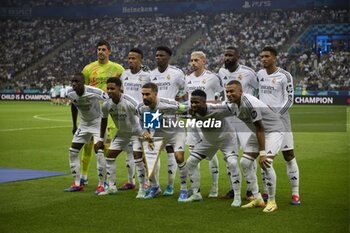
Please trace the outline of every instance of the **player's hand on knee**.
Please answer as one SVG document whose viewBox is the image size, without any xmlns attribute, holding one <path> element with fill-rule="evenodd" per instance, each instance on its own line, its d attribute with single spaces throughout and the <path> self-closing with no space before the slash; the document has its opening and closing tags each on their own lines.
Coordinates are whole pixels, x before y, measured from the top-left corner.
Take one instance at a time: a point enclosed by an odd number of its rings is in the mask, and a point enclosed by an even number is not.
<svg viewBox="0 0 350 233">
<path fill-rule="evenodd" d="M 264 171 L 265 169 L 270 167 L 271 165 L 271 159 L 269 159 L 266 155 L 265 151 L 260 151 L 259 154 L 259 163 L 262 169 L 263 167 Z"/>
</svg>

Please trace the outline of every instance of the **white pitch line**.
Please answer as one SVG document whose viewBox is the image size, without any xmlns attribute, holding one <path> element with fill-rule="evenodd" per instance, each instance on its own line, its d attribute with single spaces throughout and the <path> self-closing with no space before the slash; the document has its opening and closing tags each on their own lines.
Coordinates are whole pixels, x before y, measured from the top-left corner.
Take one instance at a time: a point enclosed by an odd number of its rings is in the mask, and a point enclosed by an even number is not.
<svg viewBox="0 0 350 233">
<path fill-rule="evenodd" d="M 36 127 L 26 128 L 22 128 L 6 129 L 0 129 L 0 132 L 10 132 L 17 131 L 32 130 L 50 129 L 63 128 L 67 128 L 72 126 L 51 126 L 49 127 Z"/>
<path fill-rule="evenodd" d="M 38 115 L 34 115 L 33 118 L 40 120 L 50 121 L 63 122 L 70 122 L 70 120 L 69 120 L 53 119 L 45 117 L 43 116 L 61 115 L 59 114 L 42 114 Z"/>
</svg>

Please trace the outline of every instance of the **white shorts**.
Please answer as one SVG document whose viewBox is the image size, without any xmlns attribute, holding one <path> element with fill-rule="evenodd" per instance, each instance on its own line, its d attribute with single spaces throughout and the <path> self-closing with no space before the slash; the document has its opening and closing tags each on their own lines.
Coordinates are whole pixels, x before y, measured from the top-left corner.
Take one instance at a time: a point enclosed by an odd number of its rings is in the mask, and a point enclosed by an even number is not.
<svg viewBox="0 0 350 233">
<path fill-rule="evenodd" d="M 290 119 L 289 114 L 287 115 L 283 115 L 281 118 L 282 124 L 283 122 L 284 130 L 284 136 L 282 144 L 280 150 L 282 151 L 286 151 L 294 149 L 294 144 L 293 135 L 291 127 L 291 123 Z"/>
<path fill-rule="evenodd" d="M 90 143 L 91 137 L 93 137 L 94 143 L 95 144 L 99 141 L 100 137 L 100 121 L 98 120 L 88 125 L 84 124 L 79 124 L 78 128 L 74 134 L 72 142 L 75 143 L 81 143 L 86 144 Z"/>
<path fill-rule="evenodd" d="M 219 149 L 223 152 L 224 156 L 224 158 L 226 158 L 230 156 L 237 156 L 238 154 L 238 146 L 236 136 L 234 132 L 229 133 L 227 131 L 224 138 L 217 138 L 217 140 L 210 141 L 210 142 L 204 137 L 196 144 L 194 146 L 192 153 L 204 156 L 209 160 L 211 160 Z"/>
<path fill-rule="evenodd" d="M 187 129 L 186 141 L 186 145 L 193 146 L 200 141 L 201 138 L 199 132 L 197 128 L 190 127 L 188 128 Z"/>
<path fill-rule="evenodd" d="M 282 132 L 272 132 L 266 133 L 265 131 L 265 147 L 266 155 L 269 156 L 273 156 L 277 155 L 278 151 L 279 151 L 283 141 L 284 133 Z M 243 147 L 244 152 L 249 152 L 258 153 L 259 151 L 259 146 L 256 135 L 257 134 L 253 133 L 252 134 L 249 138 L 245 147 L 244 149 Z"/>
<path fill-rule="evenodd" d="M 239 147 L 244 148 L 249 138 L 252 133 L 250 128 L 242 121 L 236 117 L 231 117 L 229 121 L 230 124 L 236 133 L 237 140 L 238 144 Z"/>
<path fill-rule="evenodd" d="M 158 133 L 155 134 L 155 137 L 163 137 L 163 147 L 165 147 L 165 145 L 170 145 L 173 147 L 174 151 L 174 152 L 181 151 L 185 151 L 185 147 L 186 133 L 184 132 L 174 132 L 174 134 L 170 135 L 166 134 Z M 163 149 L 165 148 L 161 148 Z"/>
<path fill-rule="evenodd" d="M 132 146 L 132 151 L 138 152 L 142 152 L 142 148 L 141 143 L 138 137 L 138 136 L 131 134 L 124 134 L 126 133 L 118 134 L 118 132 L 111 142 L 109 149 L 110 150 L 121 150 L 128 151 L 128 147 L 131 142 Z"/>
</svg>

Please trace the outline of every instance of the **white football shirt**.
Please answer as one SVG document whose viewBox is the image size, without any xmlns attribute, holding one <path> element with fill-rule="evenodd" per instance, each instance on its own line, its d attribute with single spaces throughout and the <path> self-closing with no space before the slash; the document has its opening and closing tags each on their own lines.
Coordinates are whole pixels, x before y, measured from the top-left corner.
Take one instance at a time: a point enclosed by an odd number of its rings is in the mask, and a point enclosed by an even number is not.
<svg viewBox="0 0 350 233">
<path fill-rule="evenodd" d="M 120 100 L 118 104 L 114 103 L 112 99 L 110 99 L 103 103 L 102 108 L 102 117 L 107 118 L 109 113 L 115 124 L 118 129 L 118 133 L 126 133 L 141 134 L 142 131 L 136 109 L 138 104 L 134 98 L 125 94 L 122 94 Z"/>
<path fill-rule="evenodd" d="M 201 75 L 197 77 L 194 72 L 189 75 L 188 74 L 185 78 L 185 90 L 188 94 L 188 98 L 190 102 L 191 96 L 191 94 L 194 90 L 199 89 L 205 92 L 207 96 L 207 101 L 215 101 L 215 94 L 220 93 L 224 90 L 219 77 L 215 74 L 214 73 L 207 70 L 204 70 L 204 71 Z"/>
<path fill-rule="evenodd" d="M 67 98 L 70 99 L 72 104 L 78 109 L 81 121 L 80 120 L 80 124 L 87 125 L 88 125 L 96 121 L 99 121 L 101 117 L 101 113 L 100 100 L 104 100 L 109 99 L 108 95 L 100 89 L 90 86 L 84 85 L 84 92 L 82 96 L 78 96 L 76 92 L 71 88 L 70 87 L 67 91 Z"/>
<path fill-rule="evenodd" d="M 158 97 L 162 97 L 171 99 L 175 99 L 176 96 L 180 90 L 184 89 L 185 83 L 185 76 L 184 72 L 180 69 L 174 66 L 170 65 L 169 64 L 167 68 L 162 74 L 157 68 L 151 71 L 150 76 L 151 82 L 157 84 L 158 88 Z"/>
<path fill-rule="evenodd" d="M 257 73 L 259 80 L 259 99 L 270 107 L 277 113 L 281 115 L 288 113 L 288 109 L 292 106 L 293 102 L 294 89 L 293 88 L 293 79 L 290 73 L 280 68 L 278 68 L 275 72 L 269 75 L 264 68 Z"/>
<path fill-rule="evenodd" d="M 258 78 L 254 70 L 244 65 L 238 65 L 237 69 L 233 72 L 231 72 L 227 69 L 223 67 L 219 69 L 219 70 L 218 74 L 221 80 L 224 87 L 226 87 L 226 86 L 229 81 L 236 80 L 240 82 L 242 86 L 243 92 L 256 96 L 259 85 Z M 225 96 L 225 100 L 227 100 L 226 94 Z"/>
<path fill-rule="evenodd" d="M 141 89 L 142 91 L 142 86 L 147 83 L 150 82 L 150 73 L 142 70 L 142 68 L 138 73 L 134 74 L 133 74 L 129 68 L 122 73 L 121 78 L 122 83 L 123 87 L 123 93 L 128 95 L 132 97 L 139 103 L 143 101 L 142 94 Z"/>
</svg>

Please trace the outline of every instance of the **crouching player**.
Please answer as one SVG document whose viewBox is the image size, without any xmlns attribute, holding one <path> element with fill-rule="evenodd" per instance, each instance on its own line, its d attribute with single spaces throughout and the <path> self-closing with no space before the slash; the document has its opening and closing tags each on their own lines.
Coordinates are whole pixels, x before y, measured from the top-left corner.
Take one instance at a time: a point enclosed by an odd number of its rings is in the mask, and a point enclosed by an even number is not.
<svg viewBox="0 0 350 233">
<path fill-rule="evenodd" d="M 207 158 L 211 159 L 219 148 L 223 153 L 225 162 L 226 162 L 229 178 L 232 187 L 234 191 L 234 199 L 231 205 L 233 207 L 239 207 L 241 204 L 241 177 L 238 162 L 238 145 L 235 132 L 231 127 L 227 117 L 231 115 L 220 114 L 220 111 L 215 111 L 215 105 L 206 104 L 206 93 L 201 90 L 196 90 L 192 92 L 191 99 L 191 106 L 190 113 L 194 116 L 195 120 L 201 121 L 207 120 L 214 121 L 215 124 L 210 124 L 211 126 L 207 128 L 202 127 L 199 134 L 201 138 L 197 144 L 193 148 L 187 161 L 188 171 L 192 184 L 192 190 L 193 194 L 186 201 L 190 202 L 195 201 L 201 201 L 202 197 L 199 191 L 200 185 L 200 180 L 198 169 L 198 165 L 203 159 Z"/>
<path fill-rule="evenodd" d="M 100 138 L 100 130 L 101 112 L 100 101 L 108 99 L 108 95 L 100 89 L 90 86 L 84 85 L 84 78 L 82 74 L 75 74 L 71 80 L 73 86 L 67 90 L 67 98 L 71 100 L 71 110 L 73 126 L 73 134 L 74 134 L 71 146 L 69 150 L 69 159 L 71 172 L 74 179 L 74 184 L 63 191 L 68 192 L 83 191 L 83 186 L 80 182 L 80 167 L 79 152 L 84 145 L 84 144 L 89 143 L 92 137 L 93 137 L 95 145 Z M 96 193 L 104 190 L 105 174 L 105 170 L 106 162 L 103 153 L 96 153 L 99 184 Z M 77 126 L 77 118 L 79 112 L 80 120 L 78 128 Z"/>
<path fill-rule="evenodd" d="M 131 141 L 133 148 L 133 154 L 138 173 L 139 185 L 139 190 L 136 198 L 145 198 L 145 192 L 144 186 L 145 182 L 145 165 L 142 158 L 142 153 L 141 144 L 138 138 L 142 135 L 142 131 L 136 111 L 137 104 L 136 100 L 129 96 L 121 93 L 122 81 L 118 78 L 109 78 L 107 81 L 107 92 L 110 98 L 102 106 L 102 117 L 100 134 L 102 139 L 95 145 L 95 150 L 97 150 L 99 155 L 103 156 L 103 149 L 104 147 L 102 137 L 106 131 L 108 120 L 108 115 L 109 113 L 118 129 L 118 131 L 112 141 L 107 153 L 106 165 L 108 188 L 97 195 L 115 194 L 118 191 L 116 185 L 116 158 L 128 145 Z"/>
<path fill-rule="evenodd" d="M 261 168 L 265 170 L 266 174 L 266 180 L 268 187 L 268 192 L 269 198 L 266 206 L 263 211 L 266 212 L 272 212 L 278 209 L 275 201 L 276 187 L 276 174 L 273 165 L 273 160 L 278 152 L 283 140 L 283 132 L 284 128 L 277 114 L 270 109 L 267 105 L 255 97 L 251 95 L 242 92 L 242 86 L 240 82 L 235 80 L 229 82 L 226 86 L 226 93 L 228 101 L 233 104 L 229 110 L 247 125 L 252 132 L 252 133 L 248 140 L 244 149 L 244 154 L 240 162 L 245 178 L 250 185 L 250 189 L 254 195 L 254 199 L 249 203 L 241 207 L 246 208 L 263 207 L 265 204 L 258 190 L 256 171 L 254 166 L 255 160 L 259 155 L 259 161 Z"/>
</svg>

